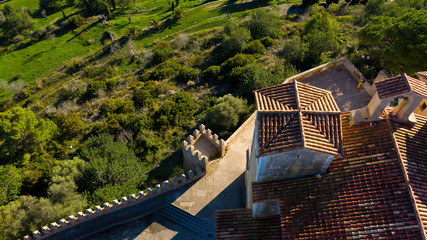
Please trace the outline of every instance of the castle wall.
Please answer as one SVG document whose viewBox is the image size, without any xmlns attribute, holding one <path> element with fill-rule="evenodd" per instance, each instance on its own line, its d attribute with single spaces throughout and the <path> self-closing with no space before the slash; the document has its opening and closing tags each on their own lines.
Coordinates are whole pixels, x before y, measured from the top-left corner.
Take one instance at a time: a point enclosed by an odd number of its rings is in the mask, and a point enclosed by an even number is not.
<svg viewBox="0 0 427 240">
<path fill-rule="evenodd" d="M 145 191 L 138 192 L 138 195 L 133 194 L 128 197 L 123 197 L 119 200 L 114 200 L 110 203 L 104 203 L 103 206 L 97 206 L 93 209 L 87 209 L 83 212 L 78 212 L 76 216 L 72 215 L 60 220 L 42 228 L 41 231 L 34 231 L 31 237 L 26 235 L 23 239 L 72 240 L 82 238 L 112 227 L 150 214 L 170 204 L 182 194 L 187 188 L 186 186 L 205 175 L 205 172 L 198 167 L 195 172 L 190 171 L 186 174 L 182 174 L 179 179 L 174 178 L 169 181 L 165 181 L 161 184 L 156 185 L 153 189 L 149 188 Z"/>
</svg>

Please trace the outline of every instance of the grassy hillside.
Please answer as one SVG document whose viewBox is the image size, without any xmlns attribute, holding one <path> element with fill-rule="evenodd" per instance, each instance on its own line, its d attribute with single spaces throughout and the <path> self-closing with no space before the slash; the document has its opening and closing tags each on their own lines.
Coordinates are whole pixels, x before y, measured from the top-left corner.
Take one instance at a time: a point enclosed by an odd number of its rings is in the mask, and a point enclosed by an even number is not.
<svg viewBox="0 0 427 240">
<path fill-rule="evenodd" d="M 0 239 L 16 239 L 62 217 L 122 196 L 131 194 L 182 172 L 181 141 L 201 122 L 225 140 L 255 110 L 253 90 L 280 83 L 288 77 L 323 63 L 346 56 L 369 78 L 373 78 L 384 66 L 394 74 L 404 67 L 410 70 L 427 67 L 426 60 L 414 53 L 405 59 L 398 57 L 402 40 L 416 52 L 423 52 L 427 34 L 414 34 L 409 38 L 388 34 L 403 32 L 425 33 L 427 12 L 402 0 L 387 5 L 377 0 L 367 4 L 315 4 L 305 9 L 291 1 L 270 1 L 270 6 L 262 5 L 257 1 L 180 1 L 180 7 L 174 13 L 166 1 L 138 0 L 134 7 L 112 10 L 106 27 L 100 23 L 96 14 L 90 14 L 83 6 L 65 8 L 66 21 L 59 10 L 42 19 L 39 10 L 33 8 L 29 13 L 35 22 L 33 28 L 19 32 L 17 36 L 9 36 L 7 28 L 0 31 L 0 87 L 0 190 L 7 189 L 6 193 L 0 192 Z M 389 29 L 374 35 L 372 29 Z M 15 4 L 26 5 L 25 1 L 11 0 Z M 380 38 L 388 41 L 378 41 L 371 38 Z M 17 14 L 28 14 L 18 9 Z"/>
</svg>

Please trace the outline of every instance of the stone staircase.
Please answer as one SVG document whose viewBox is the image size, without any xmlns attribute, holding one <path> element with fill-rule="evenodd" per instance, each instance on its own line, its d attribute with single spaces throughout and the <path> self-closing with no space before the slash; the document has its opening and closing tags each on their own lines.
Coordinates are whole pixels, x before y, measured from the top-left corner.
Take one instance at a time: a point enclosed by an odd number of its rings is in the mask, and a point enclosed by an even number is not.
<svg viewBox="0 0 427 240">
<path fill-rule="evenodd" d="M 159 213 L 163 216 L 189 230 L 199 235 L 204 238 L 197 238 L 200 239 L 215 239 L 215 226 L 181 209 L 171 204 L 171 205 L 160 210 Z"/>
</svg>

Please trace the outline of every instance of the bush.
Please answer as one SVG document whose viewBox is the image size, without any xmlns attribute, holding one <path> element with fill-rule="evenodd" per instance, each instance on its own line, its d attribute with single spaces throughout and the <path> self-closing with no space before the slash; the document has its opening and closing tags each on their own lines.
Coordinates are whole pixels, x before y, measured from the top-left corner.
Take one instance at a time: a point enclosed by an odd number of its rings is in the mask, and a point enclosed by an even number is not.
<svg viewBox="0 0 427 240">
<path fill-rule="evenodd" d="M 305 66 L 306 57 L 308 53 L 308 46 L 305 42 L 301 41 L 300 37 L 297 37 L 292 39 L 285 42 L 282 53 L 287 63 L 291 64 L 295 66 L 299 69 L 302 70 L 310 66 Z"/>
<path fill-rule="evenodd" d="M 38 41 L 46 38 L 47 36 L 47 32 L 46 28 L 42 27 L 42 28 L 36 30 L 31 33 L 31 37 L 34 41 Z"/>
<path fill-rule="evenodd" d="M 165 61 L 170 58 L 173 54 L 173 49 L 171 48 L 163 48 L 161 49 L 157 49 L 155 50 L 153 55 L 152 62 L 154 64 L 159 64 Z"/>
<path fill-rule="evenodd" d="M 16 44 L 23 41 L 24 39 L 25 38 L 21 35 L 16 35 L 12 40 L 12 42 Z"/>
<path fill-rule="evenodd" d="M 238 67 L 242 67 L 256 60 L 254 58 L 252 55 L 244 54 L 237 54 L 237 55 L 231 58 L 230 58 L 222 64 L 221 65 L 221 72 L 225 74 L 226 74 L 231 72 L 233 68 Z"/>
<path fill-rule="evenodd" d="M 267 36 L 274 38 L 280 37 L 281 33 L 281 29 L 279 21 L 277 16 L 268 12 L 264 10 L 256 10 L 252 15 L 250 20 L 249 20 L 247 25 L 253 39 L 260 39 Z"/>
<path fill-rule="evenodd" d="M 190 93 L 184 91 L 180 91 L 169 100 L 165 101 L 160 107 L 156 113 L 155 117 L 157 122 L 157 126 L 160 130 L 162 128 L 166 128 L 169 126 L 180 126 L 182 127 L 186 125 L 192 117 L 192 114 L 195 106 L 194 101 Z"/>
<path fill-rule="evenodd" d="M 106 81 L 106 87 L 108 91 L 111 91 L 115 89 L 117 85 L 117 80 L 116 78 L 112 78 L 107 80 Z"/>
<path fill-rule="evenodd" d="M 168 78 L 177 72 L 181 69 L 181 65 L 175 62 L 163 62 L 157 66 L 151 74 L 152 77 L 157 80 L 160 80 Z"/>
<path fill-rule="evenodd" d="M 112 99 L 106 99 L 108 100 L 104 101 L 100 108 L 100 112 L 104 115 L 107 115 L 112 113 L 119 114 L 131 114 L 135 112 L 134 102 L 132 100 Z"/>
<path fill-rule="evenodd" d="M 176 77 L 176 80 L 179 82 L 186 83 L 190 80 L 193 80 L 197 78 L 196 69 L 191 67 L 184 66 L 182 69 L 181 67 L 181 69 Z"/>
<path fill-rule="evenodd" d="M 275 43 L 275 42 L 272 38 L 267 36 L 268 37 L 265 37 L 261 39 L 260 40 L 262 44 L 263 44 L 265 48 L 272 47 Z"/>
<path fill-rule="evenodd" d="M 68 25 L 71 29 L 75 29 L 80 27 L 84 25 L 85 21 L 85 20 L 82 16 L 77 14 L 73 16 L 68 19 Z"/>
<path fill-rule="evenodd" d="M 213 65 L 214 66 L 211 66 L 205 70 L 203 72 L 203 77 L 207 79 L 211 81 L 218 80 L 220 77 L 221 68 L 222 67 Z"/>
<path fill-rule="evenodd" d="M 243 52 L 250 54 L 264 54 L 266 52 L 266 48 L 264 46 L 261 42 L 260 40 L 254 40 L 249 43 L 245 49 L 245 51 Z"/>
<path fill-rule="evenodd" d="M 91 98 L 99 96 L 98 95 L 98 91 L 100 90 L 104 90 L 104 92 L 107 88 L 106 83 L 105 81 L 94 81 L 90 83 L 89 84 L 87 88 L 86 93 L 87 97 Z"/>
<path fill-rule="evenodd" d="M 223 137 L 228 134 L 237 127 L 242 118 L 246 114 L 247 108 L 247 101 L 240 98 L 234 97 L 230 94 L 224 96 L 217 99 L 212 111 L 207 114 L 206 122 L 208 127 L 214 131 L 219 133 Z"/>
<path fill-rule="evenodd" d="M 222 57 L 226 59 L 230 57 L 236 55 L 234 54 L 239 53 L 245 48 L 246 44 L 250 39 L 250 32 L 245 28 L 240 27 L 234 30 L 228 35 L 225 36 L 220 46 L 221 48 L 221 53 Z"/>
<path fill-rule="evenodd" d="M 75 57 L 68 61 L 65 65 L 66 71 L 68 74 L 72 74 L 80 70 L 84 66 L 83 59 Z"/>
</svg>

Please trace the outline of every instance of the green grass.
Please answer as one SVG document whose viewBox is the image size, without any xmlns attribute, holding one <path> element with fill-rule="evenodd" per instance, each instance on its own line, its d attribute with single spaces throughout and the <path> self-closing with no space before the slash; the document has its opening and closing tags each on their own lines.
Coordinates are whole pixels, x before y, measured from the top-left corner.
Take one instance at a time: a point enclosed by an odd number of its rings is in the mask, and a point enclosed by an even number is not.
<svg viewBox="0 0 427 240">
<path fill-rule="evenodd" d="M 38 42 L 28 47 L 0 56 L 0 79 L 11 81 L 16 74 L 22 74 L 21 80 L 28 82 L 36 79 L 50 72 L 59 66 L 65 61 L 77 56 L 84 56 L 88 54 L 93 50 L 99 49 L 102 44 L 98 41 L 94 41 L 91 45 L 88 41 L 99 31 L 88 31 L 80 33 L 80 35 L 69 32 L 61 36 L 55 37 L 55 48 L 50 40 L 46 40 Z"/>
<path fill-rule="evenodd" d="M 39 7 L 39 1 L 37 0 L 11 0 L 7 2 L 6 3 L 0 4 L 0 9 L 2 9 L 5 4 L 7 4 L 16 8 L 26 7 L 31 11 L 34 9 Z"/>
</svg>

